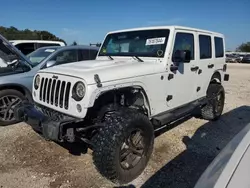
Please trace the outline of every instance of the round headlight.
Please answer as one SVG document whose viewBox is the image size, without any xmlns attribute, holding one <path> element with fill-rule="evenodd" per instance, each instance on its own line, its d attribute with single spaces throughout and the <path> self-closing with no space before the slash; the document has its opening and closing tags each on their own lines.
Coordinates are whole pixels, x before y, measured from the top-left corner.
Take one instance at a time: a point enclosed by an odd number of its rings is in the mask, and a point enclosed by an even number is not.
<svg viewBox="0 0 250 188">
<path fill-rule="evenodd" d="M 40 75 L 37 75 L 35 78 L 34 85 L 35 89 L 38 89 L 40 84 Z"/>
<path fill-rule="evenodd" d="M 80 82 L 77 82 L 74 87 L 73 92 L 73 98 L 77 101 L 83 100 L 82 99 L 85 95 L 85 87 L 84 83 Z"/>
</svg>

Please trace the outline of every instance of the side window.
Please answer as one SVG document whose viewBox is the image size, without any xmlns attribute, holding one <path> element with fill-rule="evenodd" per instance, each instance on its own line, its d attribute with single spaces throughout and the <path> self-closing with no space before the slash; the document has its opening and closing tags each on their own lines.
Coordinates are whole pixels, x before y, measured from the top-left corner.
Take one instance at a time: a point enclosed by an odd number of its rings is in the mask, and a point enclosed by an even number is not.
<svg viewBox="0 0 250 188">
<path fill-rule="evenodd" d="M 177 33 L 175 39 L 174 48 L 173 50 L 172 61 L 176 61 L 174 59 L 174 54 L 177 53 L 179 52 L 177 51 L 185 50 L 189 50 L 191 53 L 191 60 L 194 60 L 194 35 L 190 33 Z"/>
<path fill-rule="evenodd" d="M 78 61 L 89 60 L 90 59 L 89 56 L 90 58 L 90 53 L 88 49 L 80 49 L 79 52 L 79 57 Z"/>
<path fill-rule="evenodd" d="M 199 35 L 199 41 L 200 55 L 200 59 L 207 59 L 212 58 L 211 40 L 211 37 L 206 35 Z"/>
<path fill-rule="evenodd" d="M 98 51 L 96 50 L 90 50 L 90 60 L 92 60 L 96 59 L 96 58 Z"/>
<path fill-rule="evenodd" d="M 54 57 L 53 56 L 51 60 L 57 61 L 56 62 L 56 64 L 63 64 L 73 62 L 77 62 L 77 50 L 67 50 L 57 53 Z"/>
<path fill-rule="evenodd" d="M 217 58 L 225 56 L 224 55 L 224 50 L 223 39 L 219 37 L 214 37 L 215 43 L 215 57 Z"/>
<path fill-rule="evenodd" d="M 34 51 L 35 49 L 35 44 L 33 43 L 21 43 L 14 46 L 19 49 L 24 55 L 26 55 Z"/>
<path fill-rule="evenodd" d="M 59 44 L 55 43 L 39 43 L 37 44 L 39 49 L 41 47 L 52 46 L 61 46 Z"/>
</svg>

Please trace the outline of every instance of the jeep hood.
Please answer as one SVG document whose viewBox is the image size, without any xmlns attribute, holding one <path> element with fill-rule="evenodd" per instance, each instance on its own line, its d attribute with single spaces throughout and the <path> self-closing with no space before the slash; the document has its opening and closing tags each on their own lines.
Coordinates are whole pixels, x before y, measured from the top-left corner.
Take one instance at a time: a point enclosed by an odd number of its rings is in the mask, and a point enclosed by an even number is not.
<svg viewBox="0 0 250 188">
<path fill-rule="evenodd" d="M 142 62 L 138 62 L 137 60 L 125 59 L 127 60 L 98 60 L 84 61 L 66 64 L 53 67 L 49 68 L 39 71 L 39 72 L 44 73 L 59 74 L 77 77 L 84 79 L 88 84 L 95 84 L 94 75 L 98 74 L 102 83 L 110 81 L 119 80 L 133 77 L 137 77 L 145 75 L 153 74 L 157 73 L 162 72 L 163 68 L 163 64 L 154 59 L 155 60 L 150 60 Z"/>
</svg>

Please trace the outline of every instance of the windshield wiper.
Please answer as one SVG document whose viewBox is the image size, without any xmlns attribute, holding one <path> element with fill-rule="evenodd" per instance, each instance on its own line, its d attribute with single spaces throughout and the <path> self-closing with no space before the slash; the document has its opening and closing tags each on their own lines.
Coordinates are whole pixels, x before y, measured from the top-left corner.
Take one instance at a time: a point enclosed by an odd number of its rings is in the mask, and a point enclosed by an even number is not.
<svg viewBox="0 0 250 188">
<path fill-rule="evenodd" d="M 111 59 L 109 60 L 114 60 L 111 56 L 107 56 Z"/>
<path fill-rule="evenodd" d="M 137 56 L 132 56 L 134 57 L 140 62 L 144 62 L 142 59 Z"/>
</svg>

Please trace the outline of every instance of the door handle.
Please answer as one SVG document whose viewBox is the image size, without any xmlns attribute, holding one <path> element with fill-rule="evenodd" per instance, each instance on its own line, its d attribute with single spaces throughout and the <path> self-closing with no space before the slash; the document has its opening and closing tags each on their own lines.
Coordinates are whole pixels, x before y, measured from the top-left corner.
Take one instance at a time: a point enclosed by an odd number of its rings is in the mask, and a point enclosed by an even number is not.
<svg viewBox="0 0 250 188">
<path fill-rule="evenodd" d="M 172 71 L 173 72 L 178 70 L 178 66 L 174 65 L 171 65 L 170 67 L 170 71 Z"/>
<path fill-rule="evenodd" d="M 196 71 L 200 68 L 197 66 L 193 66 L 195 67 L 191 67 L 191 71 Z"/>
<path fill-rule="evenodd" d="M 208 68 L 213 68 L 214 66 L 214 64 L 210 64 L 209 63 Z"/>
</svg>

